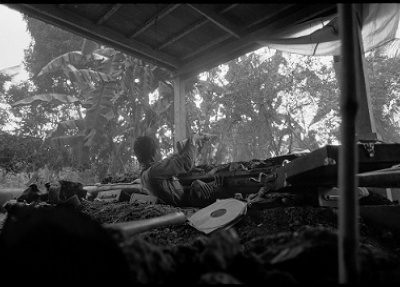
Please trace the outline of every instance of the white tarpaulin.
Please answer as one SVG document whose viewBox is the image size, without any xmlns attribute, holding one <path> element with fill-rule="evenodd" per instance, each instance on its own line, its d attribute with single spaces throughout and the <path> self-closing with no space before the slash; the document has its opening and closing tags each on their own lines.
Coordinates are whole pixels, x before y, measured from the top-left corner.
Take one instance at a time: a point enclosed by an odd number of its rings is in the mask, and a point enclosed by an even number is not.
<svg viewBox="0 0 400 287">
<path fill-rule="evenodd" d="M 340 55 L 340 42 L 338 32 L 338 15 L 331 18 L 321 18 L 295 25 L 291 30 L 278 37 L 270 38 L 266 37 L 265 40 L 259 41 L 260 44 L 275 49 L 296 54 L 318 56 Z M 367 52 L 390 42 L 400 37 L 399 25 L 400 13 L 400 3 L 368 3 L 360 5 L 362 8 L 362 12 L 357 14 L 362 18 L 362 27 L 361 31 L 363 41 L 364 51 Z"/>
</svg>

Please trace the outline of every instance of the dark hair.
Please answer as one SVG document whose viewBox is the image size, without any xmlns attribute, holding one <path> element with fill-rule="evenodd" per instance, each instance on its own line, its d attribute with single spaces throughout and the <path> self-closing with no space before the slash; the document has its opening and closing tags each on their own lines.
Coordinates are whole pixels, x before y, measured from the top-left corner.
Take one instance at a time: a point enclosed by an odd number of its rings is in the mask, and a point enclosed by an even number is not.
<svg viewBox="0 0 400 287">
<path fill-rule="evenodd" d="M 152 138 L 148 136 L 142 136 L 137 138 L 134 144 L 134 153 L 140 163 L 150 161 L 156 154 L 158 147 L 158 145 L 156 141 Z"/>
</svg>

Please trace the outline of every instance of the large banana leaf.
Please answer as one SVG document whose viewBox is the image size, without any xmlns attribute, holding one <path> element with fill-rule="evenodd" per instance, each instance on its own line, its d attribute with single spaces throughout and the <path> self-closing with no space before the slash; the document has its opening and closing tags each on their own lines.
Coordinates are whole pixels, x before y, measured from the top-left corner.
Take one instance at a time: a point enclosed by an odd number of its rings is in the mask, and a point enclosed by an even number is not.
<svg viewBox="0 0 400 287">
<path fill-rule="evenodd" d="M 82 165 L 90 162 L 90 148 L 85 146 L 83 141 L 82 141 L 77 144 L 73 146 L 72 147 L 72 153 L 74 161 L 80 165 Z"/>
<path fill-rule="evenodd" d="M 113 145 L 113 149 L 111 155 L 111 160 L 110 164 L 112 173 L 123 172 L 125 173 L 126 171 L 125 167 L 126 165 L 130 160 L 130 156 L 125 152 L 127 147 L 129 146 L 129 142 L 125 141 L 122 141 Z"/>
<path fill-rule="evenodd" d="M 104 85 L 92 93 L 93 98 L 91 98 L 92 107 L 87 110 L 86 115 L 86 122 L 87 128 L 93 128 L 95 129 L 100 121 L 103 124 L 108 122 L 111 118 L 108 118 L 109 112 L 113 110 L 113 105 L 112 101 L 114 88 L 112 85 Z"/>
<path fill-rule="evenodd" d="M 109 58 L 111 57 L 116 53 L 118 52 L 114 49 L 112 48 L 99 48 L 101 49 L 97 49 L 92 52 L 95 54 L 96 54 Z"/>
<path fill-rule="evenodd" d="M 31 105 L 31 104 L 44 102 L 49 103 L 56 106 L 64 104 L 81 104 L 81 102 L 78 98 L 64 94 L 52 93 L 49 93 L 45 94 L 41 94 L 26 98 L 16 102 L 11 105 L 13 107 L 18 107 Z"/>
<path fill-rule="evenodd" d="M 108 75 L 114 79 L 115 79 L 120 76 L 124 73 L 124 69 L 122 67 L 126 58 L 125 55 L 120 52 L 116 52 L 112 57 L 104 61 L 102 64 L 98 69 L 99 72 L 102 72 Z"/>
<path fill-rule="evenodd" d="M 49 74 L 70 64 L 75 65 L 83 63 L 85 59 L 85 57 L 81 51 L 72 51 L 74 52 L 69 52 L 58 57 L 54 59 L 49 63 L 45 66 L 42 69 L 37 76 L 39 77 L 45 74 Z"/>
<path fill-rule="evenodd" d="M 88 162 L 90 156 L 89 149 L 90 148 L 83 145 L 85 136 L 81 134 L 82 135 L 67 136 L 63 136 L 52 138 L 50 141 L 51 145 L 56 148 L 60 147 L 69 146 L 72 148 L 72 155 L 74 159 L 77 163 L 82 164 Z"/>
<path fill-rule="evenodd" d="M 317 112 L 310 123 L 309 126 L 310 127 L 314 124 L 320 121 L 327 115 L 331 112 L 332 108 L 329 106 L 325 104 L 319 106 Z"/>
<path fill-rule="evenodd" d="M 88 57 L 92 57 L 92 53 L 99 48 L 99 44 L 96 42 L 92 41 L 88 39 L 84 39 L 84 43 L 83 43 L 81 51 L 82 51 L 82 54 Z"/>
<path fill-rule="evenodd" d="M 122 116 L 123 119 L 126 123 L 131 124 L 131 119 L 129 115 L 127 114 L 129 113 L 127 113 L 121 109 L 119 112 L 119 116 Z"/>
<path fill-rule="evenodd" d="M 94 53 L 94 51 L 91 55 L 91 58 L 96 61 L 103 61 L 103 62 L 109 59 L 109 58 L 100 54 Z"/>
<path fill-rule="evenodd" d="M 77 120 L 71 120 L 65 121 L 58 123 L 57 128 L 50 132 L 47 137 L 52 138 L 61 136 L 65 135 L 66 132 L 70 130 L 79 130 L 77 131 L 82 132 L 85 130 L 86 126 L 86 121 L 83 119 L 79 119 Z"/>
<path fill-rule="evenodd" d="M 103 149 L 106 148 L 109 143 L 109 141 L 106 133 L 103 131 L 91 129 L 88 134 L 84 139 L 84 145 L 85 147 L 89 147 L 94 154 L 98 154 L 98 151 Z"/>
<path fill-rule="evenodd" d="M 75 135 L 73 136 L 64 136 L 56 137 L 51 139 L 51 143 L 53 147 L 59 147 L 68 145 L 69 146 L 73 146 L 78 145 L 83 142 L 83 141 L 85 137 L 84 135 Z"/>
<path fill-rule="evenodd" d="M 97 130 L 91 129 L 85 139 L 84 138 L 85 146 L 92 147 L 92 146 L 94 147 L 98 146 L 97 150 L 98 149 L 100 149 L 100 147 L 103 143 L 104 145 L 103 137 L 105 136 L 101 134 L 96 131 Z"/>
<path fill-rule="evenodd" d="M 96 71 L 89 69 L 77 69 L 72 65 L 68 64 L 66 67 L 68 70 L 68 74 L 70 78 L 73 82 L 85 83 L 92 82 L 111 82 L 115 81 L 113 78 L 104 73 Z"/>
<path fill-rule="evenodd" d="M 114 85 L 106 84 L 96 90 L 93 94 L 92 92 L 93 98 L 91 99 L 92 103 L 92 107 L 87 110 L 86 115 L 86 123 L 87 135 L 85 139 L 85 146 L 89 146 L 92 148 L 96 149 L 103 145 L 107 140 L 108 135 L 110 131 L 110 127 L 106 127 L 116 116 L 113 109 L 113 105 L 112 101 L 114 94 Z"/>
</svg>

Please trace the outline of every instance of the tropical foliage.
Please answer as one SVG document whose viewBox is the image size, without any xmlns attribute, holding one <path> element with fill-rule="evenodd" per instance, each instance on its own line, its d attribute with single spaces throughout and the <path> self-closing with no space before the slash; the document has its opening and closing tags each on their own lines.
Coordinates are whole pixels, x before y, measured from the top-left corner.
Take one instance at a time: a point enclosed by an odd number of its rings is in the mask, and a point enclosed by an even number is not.
<svg viewBox="0 0 400 287">
<path fill-rule="evenodd" d="M 56 127 L 47 134 L 46 143 L 55 148 L 70 147 L 72 151 L 72 156 L 80 167 L 91 164 L 106 165 L 109 173 L 126 172 L 125 167 L 128 163 L 133 161 L 131 146 L 132 140 L 136 137 L 147 132 L 154 133 L 158 130 L 153 128 L 160 124 L 166 111 L 150 105 L 148 96 L 161 85 L 168 87 L 166 79 L 169 75 L 160 68 L 146 64 L 111 48 L 101 47 L 90 41 L 85 41 L 81 51 L 74 51 L 66 53 L 52 60 L 40 70 L 37 77 L 50 76 L 57 72 L 62 71 L 70 87 L 71 94 L 50 93 L 38 94 L 19 100 L 12 104 L 13 108 L 25 106 L 39 105 L 43 103 L 56 107 L 62 105 L 74 105 L 74 109 L 69 112 L 75 115 L 69 119 L 58 122 Z"/>
<path fill-rule="evenodd" d="M 173 88 L 170 72 L 113 49 L 79 37 L 33 19 L 26 18 L 29 30 L 35 40 L 26 52 L 26 65 L 31 77 L 29 81 L 1 90 L 4 100 L 11 104 L 13 115 L 20 120 L 14 135 L 22 138 L 40 139 L 31 152 L 38 164 L 34 167 L 45 166 L 58 171 L 63 165 L 83 170 L 91 168 L 103 179 L 107 174 L 132 173 L 137 167 L 132 151 L 134 139 L 146 133 L 158 138 L 164 157 L 173 152 Z M 339 91 L 332 64 L 319 58 L 290 55 L 264 48 L 233 60 L 186 81 L 186 102 L 188 131 L 208 133 L 218 136 L 203 146 L 197 164 L 214 164 L 255 159 L 262 159 L 305 150 L 313 150 L 323 145 L 340 143 Z M 383 140 L 387 142 L 400 142 L 398 118 L 399 94 L 398 72 L 400 67 L 400 61 L 377 52 L 367 58 L 369 67 L 371 94 L 375 121 Z M 18 161 L 15 151 L 8 151 L 10 162 Z M 0 88 L 10 79 L 0 78 Z M 7 119 L 0 116 L 1 124 Z M 11 147 L 6 143 L 4 150 Z"/>
<path fill-rule="evenodd" d="M 380 54 L 378 49 L 378 51 L 367 58 L 367 64 L 370 72 L 369 75 L 369 81 L 371 92 L 372 109 L 377 130 L 381 136 L 384 142 L 393 143 L 400 143 L 400 120 L 399 116 L 400 108 L 400 77 L 399 79 L 400 63 L 399 58 L 390 58 L 384 54 Z"/>
<path fill-rule="evenodd" d="M 307 149 L 312 150 L 319 146 L 337 141 L 338 133 L 338 105 L 337 88 L 332 67 L 322 66 L 317 73 L 312 65 L 317 63 L 310 58 L 305 58 L 306 62 L 291 62 L 278 51 L 266 58 L 266 55 L 272 52 L 266 49 L 245 55 L 227 63 L 225 67 L 220 66 L 205 73 L 205 80 L 197 82 L 195 86 L 196 92 L 202 100 L 197 111 L 193 104 L 189 106 L 189 115 L 196 124 L 195 129 L 206 132 L 219 135 L 219 141 L 213 144 L 212 160 L 216 163 L 235 161 L 247 161 L 251 159 L 262 159 Z M 221 76 L 221 68 L 225 68 L 226 73 Z M 320 125 L 326 125 L 325 129 L 321 132 Z"/>
</svg>

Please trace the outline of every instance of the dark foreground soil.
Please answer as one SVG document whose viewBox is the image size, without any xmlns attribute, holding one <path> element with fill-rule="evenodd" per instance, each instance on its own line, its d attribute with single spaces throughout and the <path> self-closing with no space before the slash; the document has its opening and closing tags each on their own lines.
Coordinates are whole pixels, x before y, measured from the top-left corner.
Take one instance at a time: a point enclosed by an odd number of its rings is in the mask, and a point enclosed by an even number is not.
<svg viewBox="0 0 400 287">
<path fill-rule="evenodd" d="M 35 217 L 28 213 L 20 216 L 20 220 L 6 222 L 1 230 L 4 235 L 0 244 L 1 269 L 16 282 L 33 282 L 39 278 L 42 282 L 85 283 L 84 277 L 94 286 L 103 283 L 167 283 L 207 284 L 222 283 L 268 284 L 311 283 L 338 283 L 338 216 L 336 208 L 309 205 L 249 207 L 246 214 L 230 229 L 219 230 L 207 235 L 187 223 L 154 228 L 126 238 L 108 232 L 104 239 L 104 224 L 123 222 L 152 218 L 181 210 L 188 217 L 199 209 L 193 208 L 178 208 L 166 205 L 122 202 L 110 203 L 85 201 L 77 208 L 78 212 L 96 226 L 62 215 L 58 222 L 63 229 L 45 227 L 39 222 L 56 220 L 55 207 L 33 207 L 36 213 L 40 209 L 49 211 Z M 360 216 L 359 221 L 359 244 L 357 254 L 358 271 L 358 283 L 400 283 L 400 237 L 395 229 L 370 224 Z M 381 204 L 369 196 L 362 204 Z M 106 247 L 115 244 L 116 249 Z M 25 238 L 17 243 L 17 238 Z"/>
<path fill-rule="evenodd" d="M 248 208 L 246 215 L 229 230 L 221 230 L 205 235 L 187 223 L 156 228 L 119 241 L 120 245 L 128 261 L 133 281 L 140 283 L 258 283 L 338 283 L 338 223 L 337 208 L 306 206 L 282 206 L 270 208 Z M 360 283 L 400 283 L 400 242 L 395 232 L 388 229 L 373 227 L 360 218 L 359 223 L 359 231 L 360 235 L 358 257 Z M 93 202 L 88 202 L 81 207 L 83 212 L 88 214 L 97 221 L 103 223 L 111 223 L 150 218 L 182 210 L 188 217 L 198 209 L 191 208 L 183 209 L 162 205 L 130 204 L 126 203 L 108 204 Z"/>
</svg>

